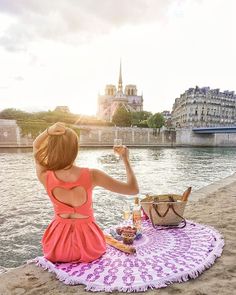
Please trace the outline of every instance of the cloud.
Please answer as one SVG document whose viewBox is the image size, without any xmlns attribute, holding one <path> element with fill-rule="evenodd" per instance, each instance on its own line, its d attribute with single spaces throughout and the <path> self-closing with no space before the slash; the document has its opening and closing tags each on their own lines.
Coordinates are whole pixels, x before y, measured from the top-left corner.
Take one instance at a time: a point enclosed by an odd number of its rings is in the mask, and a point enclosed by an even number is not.
<svg viewBox="0 0 236 295">
<path fill-rule="evenodd" d="M 181 0 L 98 0 L 39 0 L 18 0 L 16 1 L 0 0 L 0 10 L 2 14 L 6 14 L 12 18 L 12 22 L 0 35 L 0 46 L 3 46 L 6 50 L 13 51 L 26 50 L 28 42 L 41 39 L 66 42 L 81 42 L 99 34 L 109 33 L 112 29 L 127 25 L 135 25 L 145 23 L 156 22 L 164 19 L 169 6 L 173 3 L 177 3 Z"/>
</svg>

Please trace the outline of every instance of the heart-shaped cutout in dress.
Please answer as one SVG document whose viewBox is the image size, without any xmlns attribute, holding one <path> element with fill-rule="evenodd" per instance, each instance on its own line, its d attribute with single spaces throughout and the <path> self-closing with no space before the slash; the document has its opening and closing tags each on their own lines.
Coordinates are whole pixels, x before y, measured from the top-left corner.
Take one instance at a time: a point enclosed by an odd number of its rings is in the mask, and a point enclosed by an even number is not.
<svg viewBox="0 0 236 295">
<path fill-rule="evenodd" d="M 83 205 L 87 202 L 87 195 L 86 191 L 83 187 L 79 186 L 77 186 L 70 188 L 66 188 L 56 187 L 52 190 L 52 194 L 56 200 L 57 200 L 62 203 L 71 207 L 75 207 L 77 208 L 82 206 Z M 64 214 L 58 214 L 63 218 L 67 218 L 65 219 L 72 218 L 88 218 L 89 216 L 77 213 L 74 213 L 70 214 L 66 213 Z"/>
<path fill-rule="evenodd" d="M 83 205 L 87 202 L 87 195 L 86 191 L 83 187 L 79 186 L 74 186 L 76 187 L 69 188 L 55 187 L 52 191 L 53 196 L 59 201 L 62 203 L 63 203 L 72 207 L 79 207 Z"/>
</svg>

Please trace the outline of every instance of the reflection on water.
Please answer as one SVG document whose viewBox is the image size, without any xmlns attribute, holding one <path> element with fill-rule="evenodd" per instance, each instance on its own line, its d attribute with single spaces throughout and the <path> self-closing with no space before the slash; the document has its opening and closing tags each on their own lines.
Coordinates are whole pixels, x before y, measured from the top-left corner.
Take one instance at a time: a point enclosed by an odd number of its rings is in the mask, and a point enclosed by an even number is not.
<svg viewBox="0 0 236 295">
<path fill-rule="evenodd" d="M 32 148 L 19 148 L 11 147 L 13 148 L 0 147 L 0 154 L 2 154 L 7 153 L 5 154 L 14 153 L 12 154 L 19 153 L 28 153 L 26 152 L 30 153 L 32 152 Z"/>
<path fill-rule="evenodd" d="M 17 266 L 34 257 L 41 254 L 40 240 L 45 229 L 53 215 L 52 206 L 43 188 L 36 178 L 32 153 L 32 149 L 0 149 L 0 183 L 1 187 L 0 194 L 1 199 L 0 212 L 0 266 L 9 267 Z M 150 193 L 182 193 L 188 186 L 192 186 L 194 191 L 206 185 L 229 175 L 235 172 L 236 162 L 235 149 L 230 148 L 133 148 L 130 151 L 130 159 L 138 180 L 141 194 Z M 117 161 L 112 150 L 108 148 L 86 149 L 80 149 L 77 164 L 81 166 L 100 169 L 120 180 L 125 180 L 125 170 L 121 160 Z M 102 228 L 116 224 L 121 220 L 121 213 L 125 196 L 109 192 L 97 187 L 94 191 L 94 206 L 96 219 Z M 128 197 L 129 202 L 132 203 L 133 197 Z"/>
</svg>

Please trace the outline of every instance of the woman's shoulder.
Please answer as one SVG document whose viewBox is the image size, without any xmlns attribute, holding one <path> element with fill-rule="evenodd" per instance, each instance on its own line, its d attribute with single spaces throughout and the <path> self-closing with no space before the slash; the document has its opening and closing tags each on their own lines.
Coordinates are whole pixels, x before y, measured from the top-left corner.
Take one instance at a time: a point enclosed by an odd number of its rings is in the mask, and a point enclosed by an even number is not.
<svg viewBox="0 0 236 295">
<path fill-rule="evenodd" d="M 86 172 L 90 172 L 92 170 L 90 168 L 86 167 L 78 166 L 74 166 L 74 171 L 79 174 L 82 173 Z"/>
<path fill-rule="evenodd" d="M 76 166 L 74 167 L 75 171 L 74 169 L 75 174 L 76 174 L 80 177 L 85 178 L 83 177 L 88 178 L 92 178 L 92 171 L 93 169 L 86 167 L 78 166 Z"/>
</svg>

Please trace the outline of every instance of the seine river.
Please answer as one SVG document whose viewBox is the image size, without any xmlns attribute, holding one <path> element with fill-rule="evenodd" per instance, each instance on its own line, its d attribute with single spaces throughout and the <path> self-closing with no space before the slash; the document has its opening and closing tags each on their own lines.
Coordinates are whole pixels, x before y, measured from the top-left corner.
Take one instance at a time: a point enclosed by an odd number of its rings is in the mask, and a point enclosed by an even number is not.
<svg viewBox="0 0 236 295">
<path fill-rule="evenodd" d="M 1 200 L 0 209 L 0 266 L 7 268 L 15 267 L 38 255 L 42 255 L 40 241 L 43 233 L 53 215 L 52 206 L 41 184 L 37 181 L 34 169 L 34 163 L 31 149 L 24 150 L 20 149 L 0 149 L 0 182 L 1 186 L 0 195 Z M 217 180 L 228 176 L 236 171 L 236 149 L 232 148 L 130 148 L 130 159 L 138 180 L 140 188 L 140 198 L 146 193 L 182 193 L 188 186 L 192 186 L 194 191 Z M 125 171 L 122 161 L 117 161 L 111 149 L 107 148 L 83 148 L 80 152 L 76 163 L 81 166 L 100 169 L 121 180 L 125 178 Z M 94 191 L 94 208 L 97 221 L 102 228 L 116 224 L 121 221 L 121 213 L 124 201 L 127 196 L 111 193 L 97 187 Z M 132 204 L 134 198 L 128 197 L 128 201 Z"/>
</svg>

